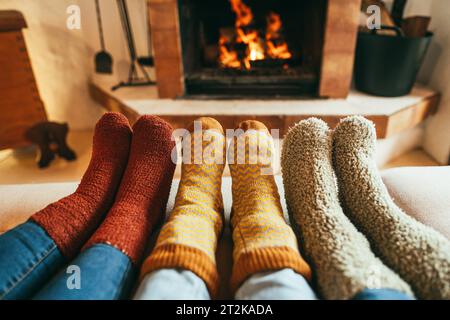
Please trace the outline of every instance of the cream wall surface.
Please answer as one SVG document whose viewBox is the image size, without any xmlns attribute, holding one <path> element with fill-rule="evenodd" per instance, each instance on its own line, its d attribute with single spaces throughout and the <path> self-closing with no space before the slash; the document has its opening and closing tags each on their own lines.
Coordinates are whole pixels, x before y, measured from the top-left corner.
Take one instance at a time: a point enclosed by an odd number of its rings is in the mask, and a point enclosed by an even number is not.
<svg viewBox="0 0 450 320">
<path fill-rule="evenodd" d="M 51 120 L 68 121 L 72 129 L 83 129 L 92 127 L 102 112 L 101 107 L 90 98 L 88 88 L 89 79 L 94 73 L 93 59 L 100 46 L 98 36 L 94 0 L 0 0 L 0 10 L 7 9 L 19 10 L 24 14 L 29 26 L 24 32 L 26 41 L 41 95 Z M 424 83 L 442 92 L 443 97 L 439 113 L 427 123 L 424 141 L 424 148 L 441 163 L 446 163 L 450 149 L 450 22 L 448 18 L 450 11 L 447 0 L 409 0 L 406 8 L 405 16 L 418 15 L 432 15 L 431 29 L 436 33 L 427 56 L 419 78 Z M 104 26 L 107 50 L 113 55 L 115 77 L 124 79 L 127 73 L 128 53 L 115 0 L 100 0 Z M 128 0 L 138 53 L 143 55 L 147 54 L 146 0 Z M 66 10 L 71 5 L 78 5 L 81 10 L 81 30 L 69 30 L 66 26 L 67 15 Z"/>
<path fill-rule="evenodd" d="M 431 13 L 432 19 L 430 28 L 434 33 L 434 38 L 431 44 L 423 67 L 420 75 L 420 79 L 434 89 L 439 90 L 442 94 L 442 99 L 440 104 L 438 113 L 427 122 L 424 143 L 424 149 L 442 164 L 447 164 L 449 160 L 450 148 L 450 17 L 450 2 L 446 0 L 432 0 Z"/>
<path fill-rule="evenodd" d="M 432 41 L 419 74 L 418 81 L 442 93 L 442 99 L 439 108 L 439 112 L 425 123 L 424 129 L 423 140 L 419 142 L 427 152 L 441 164 L 447 164 L 449 160 L 450 146 L 450 18 L 450 4 L 448 0 L 408 0 L 404 14 L 405 17 L 420 15 L 432 17 L 431 21 L 430 30 L 434 33 L 434 37 Z M 391 7 L 393 0 L 385 0 L 389 8 Z"/>
<path fill-rule="evenodd" d="M 68 122 L 72 129 L 85 129 L 93 126 L 101 114 L 102 108 L 90 98 L 88 88 L 89 78 L 94 74 L 94 55 L 100 48 L 94 0 L 0 0 L 0 10 L 14 9 L 23 12 L 29 28 L 24 30 L 25 38 L 38 86 L 48 114 L 51 120 Z M 114 57 L 114 74 L 117 79 L 126 77 L 128 65 L 128 51 L 115 0 L 100 0 L 104 25 L 105 39 L 107 49 Z M 138 53 L 143 56 L 148 54 L 145 0 L 127 0 L 129 8 Z M 81 30 L 69 30 L 65 24 L 69 16 L 66 12 L 70 5 L 79 5 L 81 16 Z"/>
<path fill-rule="evenodd" d="M 430 47 L 419 75 L 419 81 L 436 90 L 442 92 L 442 99 L 440 104 L 438 113 L 427 121 L 424 135 L 423 148 L 441 164 L 447 164 L 449 160 L 450 148 L 450 18 L 450 4 L 448 0 L 409 0 L 405 9 L 405 17 L 417 15 L 432 16 L 430 30 L 434 33 L 434 37 L 431 43 Z"/>
</svg>

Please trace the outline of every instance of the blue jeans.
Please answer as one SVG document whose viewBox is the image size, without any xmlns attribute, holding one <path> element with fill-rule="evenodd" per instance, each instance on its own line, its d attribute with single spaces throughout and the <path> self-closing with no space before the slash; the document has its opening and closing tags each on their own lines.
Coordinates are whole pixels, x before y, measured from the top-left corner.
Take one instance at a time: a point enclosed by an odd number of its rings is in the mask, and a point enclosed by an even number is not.
<svg viewBox="0 0 450 320">
<path fill-rule="evenodd" d="M 54 242 L 41 227 L 32 222 L 27 222 L 0 236 L 0 299 L 29 299 L 27 298 L 54 300 L 61 299 L 75 299 L 86 300 L 91 299 L 106 300 L 127 298 L 132 288 L 137 273 L 129 258 L 119 250 L 106 244 L 97 244 L 84 251 L 66 268 L 67 263 Z M 135 299 L 211 299 L 204 281 L 188 270 L 162 269 L 146 275 L 135 294 Z M 236 293 L 236 299 L 316 299 L 315 294 L 302 276 L 289 269 L 255 274 L 243 283 Z M 394 299 L 407 300 L 412 299 L 402 293 L 387 289 L 366 289 L 355 296 L 354 300 L 375 300 Z"/>
<path fill-rule="evenodd" d="M 41 227 L 32 222 L 27 222 L 0 236 L 0 299 L 27 299 L 31 298 L 52 300 L 61 299 L 116 299 L 127 298 L 135 280 L 136 271 L 129 258 L 120 251 L 111 246 L 103 244 L 97 244 L 84 251 L 66 268 L 67 263 L 54 242 Z"/>
<path fill-rule="evenodd" d="M 62 255 L 54 242 L 41 227 L 32 222 L 27 222 L 11 230 L 0 236 L 0 299 L 25 299 L 29 298 L 33 295 L 66 263 L 66 259 Z"/>
<path fill-rule="evenodd" d="M 239 300 L 316 300 L 317 298 L 315 294 L 305 279 L 291 269 L 282 269 L 282 270 L 259 273 L 252 276 L 244 282 L 236 292 L 235 298 Z M 210 296 L 203 280 L 190 271 L 178 269 L 162 269 L 153 272 L 144 277 L 135 295 L 134 299 L 143 300 L 157 300 L 164 299 L 183 300 L 187 299 L 200 300 L 209 300 Z M 171 284 L 169 287 L 167 283 Z"/>
<path fill-rule="evenodd" d="M 355 295 L 352 300 L 414 300 L 413 298 L 406 294 L 392 289 L 365 289 L 356 295 Z"/>
<path fill-rule="evenodd" d="M 317 298 L 310 286 L 302 276 L 289 269 L 284 269 L 276 271 L 255 274 L 245 281 L 237 291 L 235 298 L 239 300 L 308 300 L 313 300 Z M 157 300 L 164 299 L 183 300 L 187 299 L 198 300 L 208 300 L 210 297 L 206 286 L 203 280 L 190 271 L 179 269 L 162 269 L 153 272 L 145 276 L 136 292 L 134 299 L 141 300 Z M 412 298 L 403 293 L 390 289 L 366 289 L 354 296 L 353 300 L 412 300 Z"/>
<path fill-rule="evenodd" d="M 68 267 L 62 270 L 40 291 L 32 298 L 38 300 L 115 300 L 128 298 L 133 285 L 135 281 L 137 272 L 130 259 L 123 253 L 119 250 L 107 244 L 96 244 L 81 253 L 76 259 L 72 261 Z"/>
</svg>

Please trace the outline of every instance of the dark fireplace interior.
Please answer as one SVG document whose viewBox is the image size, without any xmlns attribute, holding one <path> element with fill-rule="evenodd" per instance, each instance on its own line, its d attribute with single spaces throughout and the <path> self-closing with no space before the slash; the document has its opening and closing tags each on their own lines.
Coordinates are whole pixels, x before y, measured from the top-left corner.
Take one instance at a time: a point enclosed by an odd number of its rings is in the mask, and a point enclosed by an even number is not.
<svg viewBox="0 0 450 320">
<path fill-rule="evenodd" d="M 181 38 L 186 88 L 186 95 L 229 98 L 248 97 L 280 97 L 317 96 L 322 52 L 325 16 L 327 0 L 216 0 L 212 1 L 198 0 L 179 0 Z"/>
</svg>

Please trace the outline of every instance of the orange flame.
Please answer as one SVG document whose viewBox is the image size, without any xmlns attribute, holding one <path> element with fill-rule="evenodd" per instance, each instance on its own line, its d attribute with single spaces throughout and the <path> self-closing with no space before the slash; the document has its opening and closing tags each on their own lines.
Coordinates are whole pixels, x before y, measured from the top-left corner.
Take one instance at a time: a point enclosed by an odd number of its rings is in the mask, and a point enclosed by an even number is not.
<svg viewBox="0 0 450 320">
<path fill-rule="evenodd" d="M 221 36 L 219 40 L 220 53 L 219 58 L 220 63 L 223 67 L 234 68 L 240 68 L 241 64 L 239 60 L 237 52 L 228 50 L 227 45 L 226 47 L 227 41 L 226 37 L 222 36 Z"/>
<path fill-rule="evenodd" d="M 293 56 L 289 51 L 287 43 L 285 41 L 281 41 L 282 37 L 280 32 L 282 27 L 282 22 L 280 16 L 274 12 L 270 12 L 267 18 L 266 42 L 267 48 L 267 52 L 270 57 L 274 59 L 289 59 Z"/>
<path fill-rule="evenodd" d="M 246 45 L 246 49 L 245 56 L 239 60 L 239 54 L 235 51 L 231 49 L 232 45 L 232 40 L 222 35 L 219 40 L 219 47 L 220 51 L 219 58 L 219 62 L 223 67 L 232 68 L 242 68 L 251 69 L 251 61 L 262 60 L 267 56 L 273 59 L 288 59 L 292 57 L 286 42 L 281 41 L 281 33 L 282 23 L 279 15 L 272 12 L 267 16 L 267 28 L 265 38 L 260 36 L 258 30 L 250 28 L 254 18 L 251 8 L 240 0 L 230 0 L 232 11 L 236 14 L 235 27 L 235 43 Z"/>
<path fill-rule="evenodd" d="M 230 0 L 231 2 L 232 9 L 235 13 L 236 15 L 236 19 L 235 24 L 236 28 L 244 27 L 250 25 L 253 20 L 253 14 L 250 8 L 240 0 Z"/>
</svg>

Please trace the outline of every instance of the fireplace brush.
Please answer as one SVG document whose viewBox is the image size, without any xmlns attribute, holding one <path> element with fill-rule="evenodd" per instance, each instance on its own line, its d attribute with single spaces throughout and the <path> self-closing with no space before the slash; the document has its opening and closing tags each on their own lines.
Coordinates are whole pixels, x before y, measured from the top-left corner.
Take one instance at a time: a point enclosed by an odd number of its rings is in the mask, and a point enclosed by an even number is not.
<svg viewBox="0 0 450 320">
<path fill-rule="evenodd" d="M 121 18 L 122 25 L 127 42 L 130 56 L 130 65 L 128 77 L 127 81 L 123 82 L 123 81 L 116 85 L 112 87 L 112 90 L 115 90 L 121 87 L 130 86 L 140 86 L 153 85 L 157 82 L 152 81 L 149 76 L 143 65 L 139 60 L 136 53 L 136 49 L 133 34 L 132 27 L 130 21 L 126 0 L 117 0 L 117 4 L 119 9 L 119 13 Z M 139 68 L 144 76 L 144 79 L 139 78 L 137 66 Z"/>
</svg>

